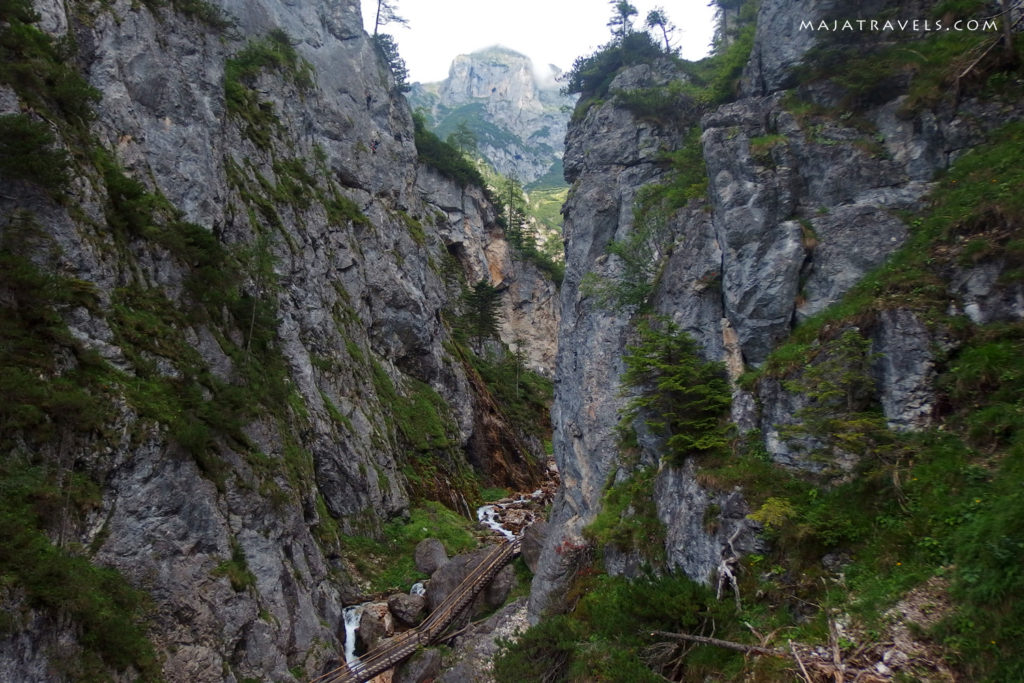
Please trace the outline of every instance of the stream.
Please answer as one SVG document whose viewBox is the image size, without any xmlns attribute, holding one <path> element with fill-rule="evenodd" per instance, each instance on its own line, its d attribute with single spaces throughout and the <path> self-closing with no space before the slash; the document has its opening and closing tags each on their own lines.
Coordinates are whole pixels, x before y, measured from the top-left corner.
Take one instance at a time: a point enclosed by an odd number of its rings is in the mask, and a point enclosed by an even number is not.
<svg viewBox="0 0 1024 683">
<path fill-rule="evenodd" d="M 522 493 L 480 506 L 476 512 L 479 523 L 510 541 L 514 540 L 524 532 L 537 518 L 535 510 L 553 497 L 557 481 L 557 472 L 549 462 L 549 479 L 542 488 L 527 494 Z M 345 662 L 351 668 L 360 666 L 360 658 L 355 654 L 358 629 L 365 609 L 371 602 L 344 607 L 345 644 L 344 649 Z M 426 595 L 426 583 L 421 581 L 412 585 L 409 595 Z"/>
</svg>

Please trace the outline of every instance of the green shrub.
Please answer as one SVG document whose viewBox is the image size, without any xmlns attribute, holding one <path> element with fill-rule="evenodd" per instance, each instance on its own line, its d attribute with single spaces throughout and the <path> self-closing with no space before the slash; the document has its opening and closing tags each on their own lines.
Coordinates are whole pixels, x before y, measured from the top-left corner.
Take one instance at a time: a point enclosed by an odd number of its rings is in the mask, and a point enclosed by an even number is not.
<svg viewBox="0 0 1024 683">
<path fill-rule="evenodd" d="M 415 142 L 420 162 L 432 167 L 445 176 L 457 182 L 462 186 L 474 185 L 482 188 L 486 188 L 486 182 L 477 168 L 471 163 L 454 147 L 443 141 L 436 135 L 427 129 L 424 115 L 417 111 L 414 115 L 415 133 Z"/>
<path fill-rule="evenodd" d="M 676 464 L 682 464 L 688 457 L 721 455 L 730 451 L 732 434 L 728 420 L 731 394 L 723 363 L 702 360 L 695 341 L 667 318 L 645 318 L 638 324 L 638 342 L 628 347 L 623 358 L 627 369 L 622 378 L 623 385 L 638 392 L 629 401 L 625 420 L 630 422 L 639 418 L 656 434 L 665 438 L 665 458 Z"/>
<path fill-rule="evenodd" d="M 650 657 L 648 647 L 659 640 L 655 631 L 696 633 L 715 628 L 717 636 L 729 634 L 741 641 L 750 636 L 731 612 L 731 603 L 718 603 L 708 588 L 679 575 L 631 580 L 587 572 L 569 592 L 581 598 L 572 614 L 549 616 L 528 630 L 514 643 L 504 642 L 495 661 L 495 677 L 499 682 L 589 680 L 647 681 L 664 680 L 679 663 L 674 674 L 684 680 L 697 680 L 737 673 L 742 661 L 742 655 L 721 649 L 697 646 L 688 654 L 669 651 L 673 656 L 661 659 Z"/>
<path fill-rule="evenodd" d="M 24 114 L 9 114 L 0 116 L 0 175 L 12 180 L 23 180 L 38 184 L 50 190 L 62 190 L 68 181 L 68 154 L 62 150 L 54 149 L 55 139 L 48 126 L 44 122 L 34 120 Z"/>
<path fill-rule="evenodd" d="M 249 569 L 244 551 L 240 544 L 236 541 L 231 542 L 231 558 L 219 564 L 212 574 L 216 576 L 226 576 L 235 592 L 242 592 L 255 584 L 255 578 Z"/>
<path fill-rule="evenodd" d="M 378 592 L 393 590 L 408 591 L 412 584 L 427 577 L 416 569 L 413 559 L 415 545 L 427 538 L 435 538 L 441 541 L 450 556 L 475 549 L 478 543 L 474 534 L 475 524 L 436 502 L 424 501 L 409 509 L 408 520 L 395 519 L 385 524 L 378 539 L 365 536 L 345 536 L 341 538 L 342 545 L 362 576 L 370 582 L 371 590 Z"/>
<path fill-rule="evenodd" d="M 281 126 L 272 103 L 261 101 L 255 86 L 261 71 L 272 71 L 294 84 L 302 91 L 310 89 L 314 86 L 312 66 L 299 56 L 286 33 L 276 28 L 263 38 L 252 41 L 236 55 L 225 62 L 224 82 L 226 109 L 228 114 L 242 119 L 245 123 L 245 133 L 258 147 L 269 148 L 272 138 Z"/>
<path fill-rule="evenodd" d="M 642 63 L 649 63 L 665 56 L 659 45 L 647 33 L 641 32 L 629 33 L 621 42 L 614 41 L 603 46 L 593 55 L 577 58 L 567 74 L 562 91 L 564 95 L 581 94 L 580 102 L 602 98 L 608 94 L 608 88 L 615 75 L 624 67 Z"/>
<path fill-rule="evenodd" d="M 86 558 L 52 544 L 44 530 L 67 514 L 72 518 L 83 508 L 98 504 L 98 485 L 66 473 L 59 475 L 42 467 L 8 460 L 0 464 L 0 583 L 20 589 L 31 606 L 72 622 L 80 629 L 78 641 L 85 651 L 84 663 L 95 657 L 103 661 L 94 675 L 80 671 L 84 679 L 103 680 L 109 676 L 105 666 L 121 671 L 133 666 L 146 680 L 160 680 L 160 671 L 154 649 L 146 634 L 148 599 L 143 593 L 133 588 L 114 570 L 93 565 Z"/>
<path fill-rule="evenodd" d="M 36 109 L 61 116 L 75 127 L 82 128 L 93 116 L 92 105 L 100 99 L 100 93 L 89 85 L 86 81 L 70 64 L 74 47 L 71 37 L 56 41 L 35 25 L 39 17 L 28 0 L 0 0 L 0 15 L 5 22 L 0 28 L 0 82 L 10 84 L 20 97 Z"/>
<path fill-rule="evenodd" d="M 653 495 L 653 484 L 657 471 L 651 467 L 634 472 L 623 482 L 609 486 L 605 491 L 601 501 L 600 511 L 592 523 L 585 528 L 584 536 L 599 548 L 611 546 L 623 552 L 637 552 L 654 566 L 661 566 L 664 562 L 665 527 L 658 517 Z"/>
</svg>

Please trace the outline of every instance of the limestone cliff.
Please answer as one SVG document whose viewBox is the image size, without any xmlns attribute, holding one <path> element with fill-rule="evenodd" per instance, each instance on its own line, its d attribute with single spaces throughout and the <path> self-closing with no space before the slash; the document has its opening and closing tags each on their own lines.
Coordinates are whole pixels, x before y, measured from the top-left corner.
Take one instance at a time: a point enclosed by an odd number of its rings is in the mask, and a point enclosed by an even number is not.
<svg viewBox="0 0 1024 683">
<path fill-rule="evenodd" d="M 567 120 L 566 109 L 572 105 L 572 98 L 560 95 L 558 85 L 553 79 L 559 74 L 555 67 L 549 65 L 547 74 L 540 74 L 528 57 L 508 49 L 498 46 L 466 55 L 459 55 L 453 60 L 447 79 L 439 83 L 414 84 L 409 99 L 415 109 L 423 107 L 443 138 L 463 122 L 475 133 L 480 153 L 503 175 L 519 178 L 525 186 L 546 176 L 560 185 L 561 163 Z"/>
<path fill-rule="evenodd" d="M 681 570 L 696 581 L 722 580 L 738 557 L 763 547 L 742 487 L 723 489 L 701 483 L 698 458 L 670 465 L 663 456 L 665 443 L 637 424 L 637 446 L 623 446 L 620 426 L 631 392 L 622 386 L 623 357 L 636 339 L 637 302 L 612 305 L 587 282 L 619 282 L 632 265 L 623 258 L 623 244 L 638 232 L 640 195 L 673 180 L 672 158 L 695 125 L 699 135 L 699 160 L 706 166 L 707 192 L 665 218 L 664 239 L 650 254 L 653 276 L 643 312 L 667 316 L 697 340 L 704 358 L 724 362 L 733 381 L 732 417 L 737 433 L 755 442 L 759 453 L 781 467 L 848 477 L 856 466 L 853 461 L 820 462 L 791 433 L 813 400 L 800 392 L 803 362 L 827 363 L 828 353 L 816 353 L 844 329 L 854 328 L 873 346 L 873 394 L 893 430 L 919 429 L 931 423 L 935 406 L 935 352 L 952 344 L 944 327 L 922 321 L 920 310 L 891 301 L 868 315 L 838 323 L 782 371 L 771 369 L 752 386 L 737 381 L 745 370 L 756 369 L 802 323 L 834 305 L 907 241 L 911 218 L 925 208 L 935 177 L 1004 122 L 1019 119 L 1023 111 L 1015 95 L 944 97 L 911 102 L 909 69 L 873 81 L 853 95 L 842 61 L 820 67 L 836 79 L 810 75 L 828 52 L 810 52 L 818 44 L 844 40 L 800 29 L 800 23 L 844 16 L 848 3 L 762 1 L 749 59 L 728 103 L 704 109 L 677 86 L 694 78 L 693 72 L 665 59 L 622 68 L 602 93 L 584 91 L 567 138 L 566 177 L 573 184 L 565 210 L 566 263 L 554 422 L 555 456 L 565 483 L 552 512 L 550 534 L 532 587 L 531 620 L 558 605 L 591 541 L 582 532 L 600 513 L 605 492 L 643 466 L 656 470 L 650 494 L 664 531 L 664 568 Z M 943 284 L 953 314 L 978 305 L 972 320 L 1020 320 L 1019 285 L 961 271 Z M 857 16 L 927 15 L 932 3 L 857 3 Z M 643 558 L 608 547 L 602 553 L 609 573 L 637 574 Z M 884 34 L 863 34 L 846 40 L 868 51 L 885 42 Z M 965 281 L 986 282 L 975 295 Z M 666 104 L 654 107 L 657 92 Z"/>
<path fill-rule="evenodd" d="M 59 170 L 47 176 L 4 161 L 0 234 L 5 265 L 0 294 L 5 314 L 3 458 L 5 539 L 39 549 L 37 558 L 6 556 L 1 601 L 7 614 L 0 637 L 0 679 L 23 681 L 75 680 L 84 676 L 202 681 L 293 680 L 315 675 L 340 657 L 343 606 L 358 591 L 342 535 L 378 533 L 382 522 L 406 512 L 412 494 L 466 511 L 473 481 L 530 486 L 538 475 L 534 458 L 450 341 L 461 285 L 485 279 L 502 286 L 509 329 L 544 331 L 553 324 L 553 283 L 511 255 L 482 189 L 457 183 L 417 158 L 411 111 L 363 30 L 357 1 L 77 2 L 5 3 L 5 65 L 0 92 L 4 128 L 38 134 L 31 158 L 50 160 Z M 73 575 L 85 582 L 99 566 L 117 570 L 130 588 L 100 571 L 78 602 L 48 593 L 45 583 Z M 131 605 L 144 604 L 151 647 L 139 642 Z"/>
</svg>

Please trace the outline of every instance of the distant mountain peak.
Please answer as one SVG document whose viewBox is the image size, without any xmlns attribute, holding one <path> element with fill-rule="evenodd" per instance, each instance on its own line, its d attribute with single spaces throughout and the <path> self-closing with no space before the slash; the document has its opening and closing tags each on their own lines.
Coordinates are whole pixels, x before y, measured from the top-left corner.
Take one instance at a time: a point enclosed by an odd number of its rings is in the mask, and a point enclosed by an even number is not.
<svg viewBox="0 0 1024 683">
<path fill-rule="evenodd" d="M 414 84 L 408 98 L 413 107 L 425 111 L 431 128 L 443 139 L 464 122 L 476 135 L 480 152 L 501 174 L 518 177 L 526 184 L 545 176 L 551 176 L 556 184 L 561 182 L 561 159 L 569 109 L 574 99 L 560 95 L 555 78 L 560 72 L 552 65 L 539 71 L 528 56 L 502 45 L 495 45 L 453 58 L 447 79 L 438 83 Z"/>
</svg>

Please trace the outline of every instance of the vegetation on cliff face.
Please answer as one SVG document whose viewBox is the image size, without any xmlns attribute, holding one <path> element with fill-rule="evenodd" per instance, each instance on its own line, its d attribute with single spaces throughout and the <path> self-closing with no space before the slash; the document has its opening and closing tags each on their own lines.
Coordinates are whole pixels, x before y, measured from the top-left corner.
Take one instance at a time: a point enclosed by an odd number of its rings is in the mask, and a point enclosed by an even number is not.
<svg viewBox="0 0 1024 683">
<path fill-rule="evenodd" d="M 798 325 L 761 367 L 740 379 L 740 388 L 762 397 L 768 382 L 796 400 L 791 423 L 776 426 L 779 438 L 804 459 L 804 469 L 773 462 L 759 430 L 724 438 L 714 426 L 694 429 L 687 438 L 715 437 L 723 449 L 693 460 L 697 482 L 711 494 L 742 488 L 766 545 L 739 563 L 737 604 L 720 600 L 680 576 L 662 574 L 632 581 L 605 575 L 600 559 L 586 558 L 569 592 L 565 613 L 546 618 L 514 644 L 507 643 L 495 666 L 498 680 L 515 681 L 514 671 L 533 671 L 549 680 L 629 679 L 672 680 L 791 680 L 804 674 L 785 641 L 824 645 L 851 669 L 880 662 L 894 636 L 915 640 L 916 658 L 898 665 L 895 680 L 955 676 L 970 680 L 1003 681 L 1024 678 L 1024 661 L 1010 645 L 1020 639 L 1023 615 L 1024 507 L 1019 485 L 1024 461 L 1024 347 L 1024 329 L 1015 312 L 996 322 L 975 322 L 960 309 L 958 290 L 969 274 L 983 274 L 1007 300 L 1020 294 L 1024 214 L 1021 198 L 1024 127 L 1018 122 L 990 132 L 985 143 L 963 154 L 937 180 L 926 208 L 903 216 L 910 229 L 906 243 L 834 305 Z M 900 116 L 955 105 L 955 97 L 997 98 L 1019 117 L 1021 57 L 996 49 L 981 58 L 994 35 L 977 33 L 906 38 L 876 47 L 827 40 L 807 58 L 801 87 L 829 88 L 837 108 L 789 107 L 797 117 L 832 116 L 848 121 L 905 91 Z M 879 403 L 877 334 L 884 316 L 909 311 L 928 328 L 933 347 L 935 410 L 927 427 L 910 433 L 888 425 Z M 592 544 L 636 553 L 657 537 L 651 470 L 638 469 L 605 490 L 600 513 L 585 535 Z M 589 283 L 600 304 L 630 314 L 642 313 L 653 289 L 659 252 L 649 239 L 626 239 L 608 249 L 624 263 L 622 278 Z M 678 85 L 616 96 L 606 90 L 615 69 L 601 73 L 596 57 L 580 61 L 575 84 L 600 98 L 613 96 L 640 119 L 665 120 L 685 91 Z M 773 656 L 745 656 L 714 645 L 678 641 L 659 631 L 711 637 L 737 645 L 776 648 Z M 770 136 L 751 141 L 752 154 L 766 156 L 784 141 Z M 936 15 L 977 11 L 983 3 L 941 3 Z M 663 397 L 661 382 L 647 381 L 643 399 L 656 407 Z M 669 613 L 646 608 L 660 598 L 679 601 Z M 666 370 L 688 378 L 701 375 L 678 361 Z M 670 448 L 664 447 L 660 467 L 672 467 Z M 634 233 L 646 238 L 642 219 Z M 717 524 L 716 510 L 704 522 Z M 608 613 L 595 606 L 615 603 Z"/>
<path fill-rule="evenodd" d="M 275 88 L 301 101 L 315 87 L 314 73 L 289 36 L 278 29 L 243 43 L 225 59 L 223 81 L 203 84 L 222 97 L 227 121 L 219 121 L 209 140 L 241 140 L 241 146 L 210 162 L 214 183 L 223 182 L 217 225 L 194 224 L 160 189 L 161 171 L 146 166 L 153 148 L 125 133 L 117 147 L 101 139 L 107 120 L 95 110 L 116 117 L 136 102 L 105 103 L 78 70 L 89 58 L 74 40 L 95 29 L 95 17 L 69 4 L 71 30 L 59 40 L 42 31 L 29 0 L 0 0 L 0 85 L 13 112 L 0 115 L 0 170 L 5 206 L 16 206 L 0 220 L 0 582 L 0 633 L 5 655 L 31 652 L 32 663 L 70 680 L 99 681 L 118 676 L 156 682 L 177 645 L 166 632 L 169 585 L 158 569 L 108 568 L 122 558 L 103 558 L 122 499 L 116 481 L 149 457 L 198 477 L 196 497 L 211 504 L 202 522 L 216 528 L 219 513 L 252 514 L 254 525 L 296 523 L 288 532 L 309 556 L 289 565 L 296 582 L 352 584 L 340 562 L 327 567 L 324 558 L 366 551 L 368 564 L 388 563 L 427 533 L 442 530 L 452 552 L 475 543 L 464 518 L 435 502 L 440 498 L 462 511 L 480 496 L 481 481 L 467 462 L 452 407 L 437 388 L 396 367 L 383 351 L 371 349 L 364 326 L 340 280 L 321 284 L 338 299 L 321 313 L 342 341 L 321 350 L 305 338 L 301 371 L 286 353 L 281 307 L 291 278 L 282 264 L 305 248 L 311 222 L 329 232 L 376 233 L 382 216 L 394 218 L 403 239 L 439 258 L 446 253 L 429 226 L 403 210 L 377 211 L 372 223 L 328 164 L 326 152 L 287 129 L 267 92 Z M 412 496 L 410 517 L 381 525 L 384 509 L 346 516 L 329 507 L 318 476 L 311 433 L 318 430 L 345 445 L 361 427 L 375 447 L 397 455 L 402 471 L 342 473 L 360 486 L 372 480 L 402 505 Z M 259 587 L 263 567 L 242 534 L 229 523 L 187 550 L 208 591 L 224 590 L 241 604 L 260 604 L 260 618 L 281 628 Z M 525 371 L 512 353 L 480 361 L 481 399 L 504 404 L 522 430 L 535 432 L 550 400 L 551 384 Z M 213 4 L 191 0 L 146 0 L 109 24 L 159 22 L 198 31 L 199 41 L 230 26 Z M 484 182 L 441 150 L 437 166 L 460 182 Z M 388 575 L 369 565 L 366 578 L 381 588 L 405 579 L 408 561 Z M 340 396 L 322 376 L 349 380 L 353 394 Z M 382 258 L 387 265 L 404 257 L 397 248 Z M 322 655 L 291 652 L 288 663 Z M 215 54 L 239 36 L 223 35 Z M 152 551 L 154 563 L 168 561 L 166 552 Z M 232 649 L 226 637 L 209 651 Z M 193 623 L 186 610 L 170 619 Z M 301 372 L 315 390 L 298 387 Z M 459 336 L 439 323 L 440 336 Z M 224 676 L 237 664 L 223 658 Z M 386 490 L 392 480 L 407 490 Z M 364 258 L 357 239 L 351 251 Z M 445 358 L 458 364 L 461 351 Z"/>
</svg>

